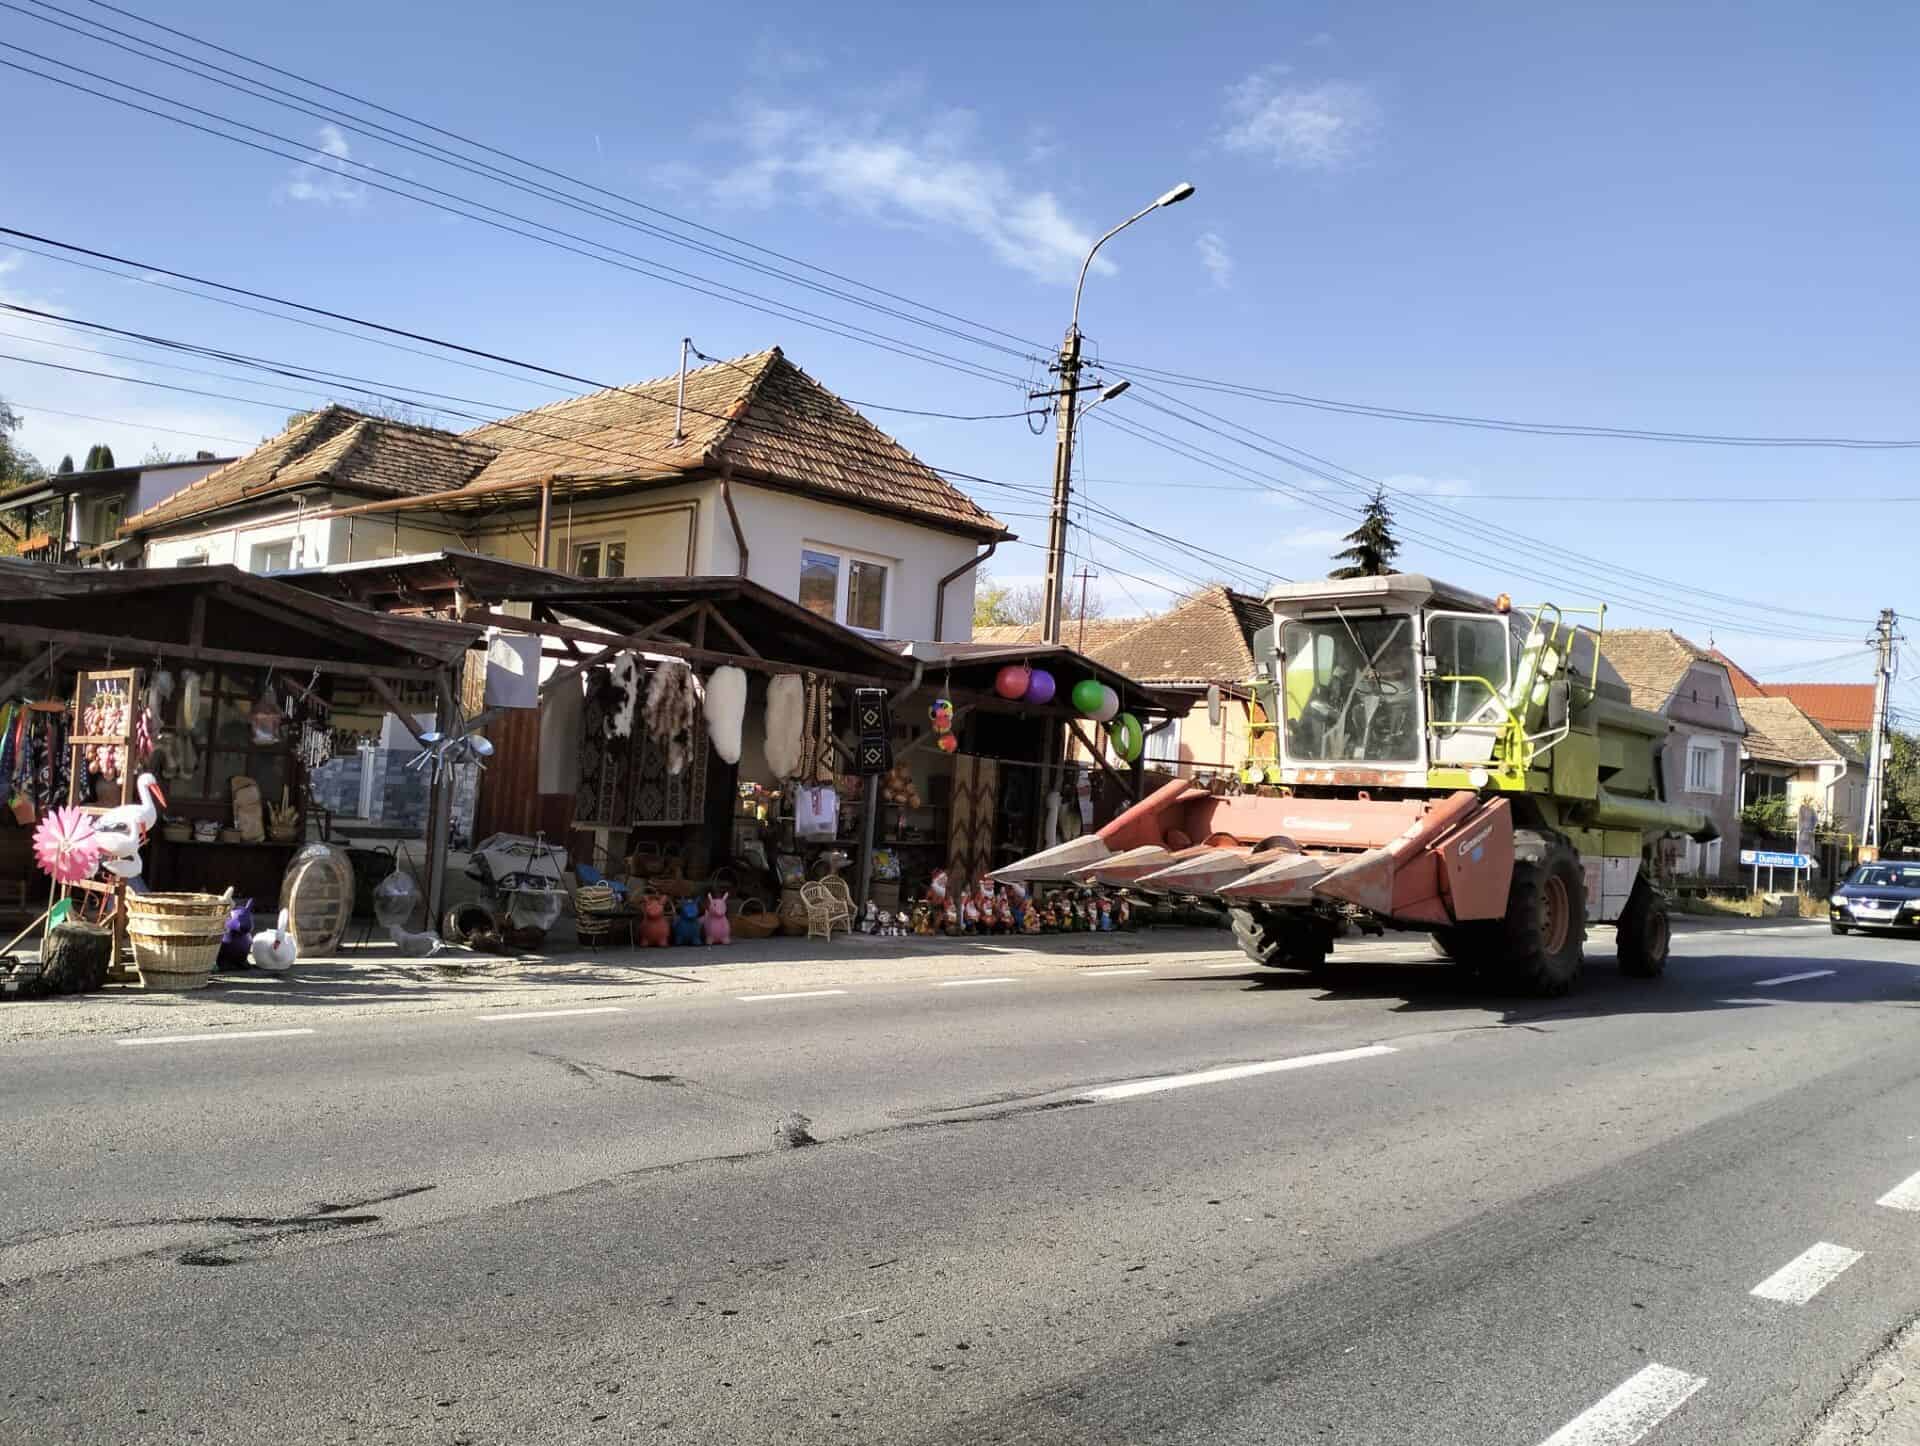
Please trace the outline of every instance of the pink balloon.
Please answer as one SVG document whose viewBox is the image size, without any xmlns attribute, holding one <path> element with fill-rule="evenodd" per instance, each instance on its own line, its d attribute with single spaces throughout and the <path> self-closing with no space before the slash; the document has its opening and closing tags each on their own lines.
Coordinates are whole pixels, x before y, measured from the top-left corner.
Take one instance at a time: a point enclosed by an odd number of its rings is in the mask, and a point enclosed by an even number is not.
<svg viewBox="0 0 1920 1446">
<path fill-rule="evenodd" d="M 1044 669 L 1033 669 L 1023 695 L 1026 702 L 1037 705 L 1043 705 L 1052 701 L 1056 692 L 1056 682 L 1052 675 Z"/>
<path fill-rule="evenodd" d="M 1032 673 L 1025 665 L 1009 664 L 998 670 L 994 690 L 1002 697 L 1009 700 L 1018 700 L 1028 693 Z"/>
</svg>

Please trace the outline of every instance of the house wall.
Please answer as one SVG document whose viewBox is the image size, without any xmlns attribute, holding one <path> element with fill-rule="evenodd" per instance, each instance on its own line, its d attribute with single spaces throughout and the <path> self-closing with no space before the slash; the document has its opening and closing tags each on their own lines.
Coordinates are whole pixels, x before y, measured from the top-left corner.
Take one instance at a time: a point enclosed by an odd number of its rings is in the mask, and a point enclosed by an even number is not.
<svg viewBox="0 0 1920 1446">
<path fill-rule="evenodd" d="M 252 571 L 255 548 L 282 542 L 291 542 L 291 567 L 314 567 L 333 560 L 330 556 L 334 523 L 314 516 L 331 506 L 324 498 L 307 498 L 304 508 L 282 499 L 247 513 L 225 513 L 208 520 L 210 527 L 190 520 L 171 532 L 149 535 L 145 550 L 146 567 L 175 567 L 198 557 L 210 565 L 229 564 Z"/>
<path fill-rule="evenodd" d="M 1667 798 L 1708 813 L 1722 834 L 1716 846 L 1688 843 L 1682 855 L 1685 870 L 1728 882 L 1738 882 L 1740 749 L 1745 730 L 1726 671 L 1710 664 L 1697 663 L 1682 677 L 1663 709 L 1673 726 L 1662 755 Z M 1718 752 L 1718 786 L 1706 792 L 1690 786 L 1688 753 L 1696 746 Z"/>
<path fill-rule="evenodd" d="M 1811 803 L 1833 831 L 1860 836 L 1864 827 L 1866 785 L 1865 770 L 1859 767 L 1834 762 L 1803 767 L 1789 786 L 1788 795 L 1791 804 L 1796 810 L 1802 802 Z"/>
<path fill-rule="evenodd" d="M 223 464 L 205 463 L 143 470 L 125 514 L 129 517 L 154 506 L 190 484 L 208 475 Z"/>
<path fill-rule="evenodd" d="M 750 553 L 748 577 L 788 598 L 798 599 L 802 549 L 808 546 L 882 562 L 889 567 L 883 633 L 901 640 L 932 640 L 936 584 L 941 577 L 973 558 L 979 549 L 972 539 L 908 521 L 735 481 L 734 498 Z M 943 624 L 944 641 L 971 640 L 975 570 L 948 585 Z M 729 575 L 738 569 L 738 550 L 722 504 L 716 504 L 718 524 L 714 529 L 709 571 Z"/>
<path fill-rule="evenodd" d="M 718 569 L 705 564 L 718 499 L 718 484 L 702 482 L 576 501 L 556 500 L 551 511 L 548 567 L 573 572 L 577 546 L 590 542 L 621 542 L 626 548 L 623 576 L 683 576 L 732 571 L 731 563 Z M 524 564 L 536 564 L 538 504 L 493 517 L 465 532 L 467 543 L 444 541 L 437 546 L 455 546 Z"/>
</svg>

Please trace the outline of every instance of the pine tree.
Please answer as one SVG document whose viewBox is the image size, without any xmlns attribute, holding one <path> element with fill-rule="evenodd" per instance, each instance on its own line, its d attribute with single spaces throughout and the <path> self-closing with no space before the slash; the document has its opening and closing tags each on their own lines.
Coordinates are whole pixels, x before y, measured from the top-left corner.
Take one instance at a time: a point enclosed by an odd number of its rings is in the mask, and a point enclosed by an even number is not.
<svg viewBox="0 0 1920 1446">
<path fill-rule="evenodd" d="M 112 469 L 116 465 L 110 447 L 105 444 L 95 444 L 89 451 L 85 459 L 84 470 L 88 471 Z"/>
<path fill-rule="evenodd" d="M 58 475 L 66 475 L 71 474 L 76 470 L 71 454 L 65 454 L 61 459 L 56 470 Z"/>
<path fill-rule="evenodd" d="M 1333 556 L 1346 564 L 1330 572 L 1330 578 L 1341 579 L 1385 575 L 1395 571 L 1393 561 L 1401 546 L 1392 533 L 1393 519 L 1383 487 L 1376 487 L 1374 494 L 1364 506 L 1359 526 L 1344 538 L 1351 545 Z"/>
</svg>

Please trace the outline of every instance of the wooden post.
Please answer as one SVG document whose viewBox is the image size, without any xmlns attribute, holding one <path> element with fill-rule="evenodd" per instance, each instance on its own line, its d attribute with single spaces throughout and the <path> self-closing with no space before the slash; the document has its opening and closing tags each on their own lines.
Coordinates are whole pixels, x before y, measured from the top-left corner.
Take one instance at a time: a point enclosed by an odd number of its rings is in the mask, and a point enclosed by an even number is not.
<svg viewBox="0 0 1920 1446">
<path fill-rule="evenodd" d="M 425 842 L 426 857 L 424 861 L 428 928 L 436 927 L 444 912 L 447 857 L 450 845 L 453 788 L 436 761 L 432 771 Z M 439 683 L 439 704 L 437 724 L 442 733 L 453 726 L 454 694 L 450 674 L 442 677 Z"/>
</svg>

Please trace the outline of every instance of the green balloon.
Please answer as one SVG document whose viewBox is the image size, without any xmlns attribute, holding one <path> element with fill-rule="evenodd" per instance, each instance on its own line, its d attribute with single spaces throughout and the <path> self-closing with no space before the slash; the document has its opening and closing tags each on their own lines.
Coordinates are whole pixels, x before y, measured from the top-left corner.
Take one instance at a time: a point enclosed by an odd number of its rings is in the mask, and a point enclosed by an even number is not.
<svg viewBox="0 0 1920 1446">
<path fill-rule="evenodd" d="M 1096 680 L 1089 678 L 1078 682 L 1074 687 L 1071 694 L 1071 701 L 1079 712 L 1090 715 L 1100 711 L 1103 699 L 1102 685 Z"/>
<path fill-rule="evenodd" d="M 1121 713 L 1108 725 L 1110 741 L 1116 753 L 1122 760 L 1131 763 L 1140 756 L 1143 746 L 1143 728 L 1135 716 L 1129 713 Z"/>
</svg>

